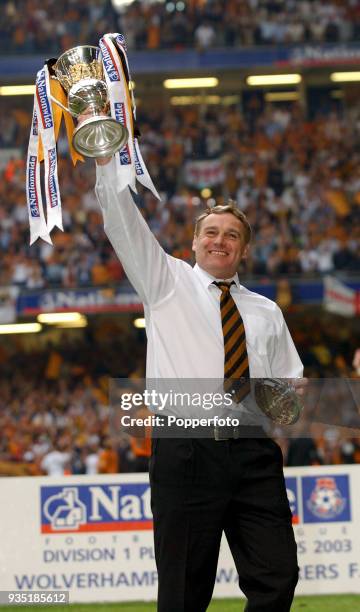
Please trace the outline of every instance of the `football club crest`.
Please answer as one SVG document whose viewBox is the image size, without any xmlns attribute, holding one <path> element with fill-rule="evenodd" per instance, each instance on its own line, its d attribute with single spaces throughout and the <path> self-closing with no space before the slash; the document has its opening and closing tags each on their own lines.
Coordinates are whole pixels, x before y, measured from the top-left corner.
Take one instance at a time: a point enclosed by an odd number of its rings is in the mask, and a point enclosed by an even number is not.
<svg viewBox="0 0 360 612">
<path fill-rule="evenodd" d="M 349 494 L 348 477 L 343 475 L 339 476 L 326 475 L 317 478 L 311 477 L 303 477 L 304 518 L 306 522 L 329 521 L 350 521 Z"/>
</svg>

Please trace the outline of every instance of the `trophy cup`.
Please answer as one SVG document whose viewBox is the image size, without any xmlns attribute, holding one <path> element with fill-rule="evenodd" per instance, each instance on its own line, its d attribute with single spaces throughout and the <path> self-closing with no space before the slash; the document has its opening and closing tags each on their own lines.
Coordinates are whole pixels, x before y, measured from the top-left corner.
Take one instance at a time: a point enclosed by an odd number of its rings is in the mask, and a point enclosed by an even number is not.
<svg viewBox="0 0 360 612">
<path fill-rule="evenodd" d="M 89 117 L 82 122 L 73 132 L 72 143 L 75 150 L 84 156 L 93 158 L 100 157 L 109 157 L 122 148 L 127 141 L 129 136 L 127 128 L 110 116 L 106 116 L 109 106 L 109 100 L 108 91 L 105 79 L 100 49 L 94 46 L 78 46 L 65 52 L 60 56 L 52 67 L 57 79 L 67 94 L 68 109 L 51 95 L 52 100 L 67 112 L 76 117 L 86 112 Z"/>
</svg>

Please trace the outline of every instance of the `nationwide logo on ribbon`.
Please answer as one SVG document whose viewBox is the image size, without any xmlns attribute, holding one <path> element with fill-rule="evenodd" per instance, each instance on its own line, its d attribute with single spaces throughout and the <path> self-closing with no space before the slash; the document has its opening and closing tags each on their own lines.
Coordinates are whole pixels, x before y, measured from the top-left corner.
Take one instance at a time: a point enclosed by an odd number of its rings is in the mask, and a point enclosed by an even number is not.
<svg viewBox="0 0 360 612">
<path fill-rule="evenodd" d="M 123 49 L 126 53 L 127 51 L 127 47 L 126 43 L 125 38 L 122 34 L 118 33 L 116 36 L 116 41 L 119 46 L 123 47 Z"/>
<path fill-rule="evenodd" d="M 53 208 L 59 204 L 59 199 L 58 194 L 59 194 L 56 183 L 56 170 L 57 158 L 56 147 L 49 149 L 48 153 L 49 171 L 48 183 L 49 191 L 50 204 L 52 208 Z"/>
<path fill-rule="evenodd" d="M 64 486 L 42 486 L 40 492 L 41 514 L 41 534 L 117 531 L 128 531 L 151 530 L 153 526 L 152 515 L 150 505 L 150 488 L 148 484 L 140 483 L 122 483 L 124 484 Z"/>
<path fill-rule="evenodd" d="M 348 475 L 325 475 L 318 477 L 302 477 L 302 491 L 304 518 L 304 523 L 327 522 L 342 522 L 351 520 L 349 486 L 349 479 Z"/>
<path fill-rule="evenodd" d="M 103 61 L 104 67 L 107 73 L 108 77 L 111 82 L 120 82 L 120 76 L 118 71 L 116 67 L 116 63 L 109 47 L 102 38 L 99 42 L 100 47 Z"/>
<path fill-rule="evenodd" d="M 28 179 L 27 183 L 28 187 L 28 200 L 29 204 L 30 214 L 32 218 L 40 218 L 40 213 L 38 203 L 38 199 L 36 181 L 37 159 L 37 155 L 30 155 L 28 162 Z"/>
<path fill-rule="evenodd" d="M 125 108 L 124 103 L 120 102 L 114 102 L 115 119 L 125 127 L 127 127 Z M 121 165 L 131 165 L 131 159 L 129 147 L 127 143 L 123 147 L 119 152 L 120 160 Z"/>
<path fill-rule="evenodd" d="M 135 165 L 136 175 L 139 176 L 144 175 L 144 171 L 138 156 L 138 143 L 136 138 L 135 140 L 135 150 L 134 148 L 135 156 Z"/>
<path fill-rule="evenodd" d="M 56 226 L 62 230 L 63 228 L 61 216 L 61 201 L 57 175 L 56 141 L 52 108 L 48 65 L 46 65 L 37 73 L 33 113 L 27 157 L 26 186 L 27 203 L 30 229 L 30 245 L 40 237 L 51 245 L 50 231 Z M 42 197 L 40 165 L 43 156 L 44 162 L 44 182 L 47 212 L 47 219 L 45 219 Z"/>
<path fill-rule="evenodd" d="M 44 129 L 52 128 L 53 126 L 52 111 L 51 113 L 50 101 L 48 96 L 47 89 L 45 70 L 43 68 L 39 74 L 36 83 L 36 93 L 38 102 L 38 106 L 40 113 L 41 118 Z"/>
</svg>

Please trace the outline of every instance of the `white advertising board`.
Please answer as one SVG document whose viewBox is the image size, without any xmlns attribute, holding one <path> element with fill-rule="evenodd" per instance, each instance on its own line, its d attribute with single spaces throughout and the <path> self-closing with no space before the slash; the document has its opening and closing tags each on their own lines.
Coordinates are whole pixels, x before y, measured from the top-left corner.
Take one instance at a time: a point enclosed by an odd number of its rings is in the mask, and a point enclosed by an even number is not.
<svg viewBox="0 0 360 612">
<path fill-rule="evenodd" d="M 125 474 L 124 475 L 17 478 L 1 478 L 0 535 L 0 590 L 70 590 L 70 602 L 156 600 L 157 576 L 154 557 L 150 492 L 147 474 Z M 289 498 L 294 518 L 294 530 L 298 545 L 300 576 L 297 594 L 360 593 L 360 466 L 323 466 L 307 468 L 294 468 L 285 470 Z M 221 547 L 214 597 L 235 597 L 240 595 L 237 584 L 237 574 L 225 539 Z"/>
</svg>

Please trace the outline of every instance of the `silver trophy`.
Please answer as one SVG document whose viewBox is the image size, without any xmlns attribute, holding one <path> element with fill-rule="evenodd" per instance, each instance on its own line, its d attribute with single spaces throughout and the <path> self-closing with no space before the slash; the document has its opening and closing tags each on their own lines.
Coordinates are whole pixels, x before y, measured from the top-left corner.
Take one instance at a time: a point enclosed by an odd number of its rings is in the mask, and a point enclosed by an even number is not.
<svg viewBox="0 0 360 612">
<path fill-rule="evenodd" d="M 290 382 L 283 379 L 275 378 L 264 378 L 256 380 L 255 387 L 255 399 L 258 406 L 266 416 L 276 423 L 282 425 L 290 425 L 295 423 L 300 417 L 303 406 L 294 386 Z"/>
<path fill-rule="evenodd" d="M 109 101 L 108 90 L 105 80 L 100 48 L 93 46 L 78 46 L 67 51 L 60 56 L 53 67 L 56 77 L 68 95 L 68 109 L 52 96 L 52 100 L 75 117 L 85 113 L 89 115 L 74 131 L 72 142 L 74 149 L 84 156 L 93 158 L 110 156 L 122 148 L 127 141 L 129 136 L 127 128 L 113 118 L 107 115 L 109 107 Z"/>
</svg>

